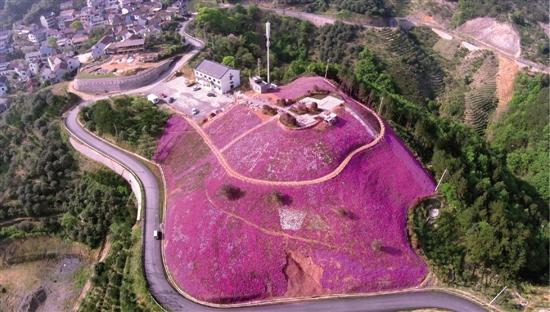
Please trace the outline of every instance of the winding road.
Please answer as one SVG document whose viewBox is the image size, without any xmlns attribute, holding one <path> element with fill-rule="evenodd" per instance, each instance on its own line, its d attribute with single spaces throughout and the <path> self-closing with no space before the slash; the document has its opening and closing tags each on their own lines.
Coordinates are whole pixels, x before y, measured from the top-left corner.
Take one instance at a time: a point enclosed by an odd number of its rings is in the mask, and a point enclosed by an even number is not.
<svg viewBox="0 0 550 312">
<path fill-rule="evenodd" d="M 93 96 L 73 108 L 65 114 L 64 125 L 71 138 L 86 146 L 85 157 L 95 155 L 94 159 L 104 163 L 114 161 L 133 173 L 140 181 L 144 195 L 143 256 L 144 271 L 149 290 L 157 302 L 165 309 L 171 311 L 207 311 L 220 310 L 220 308 L 202 305 L 182 295 L 170 284 L 164 271 L 163 261 L 161 251 L 161 241 L 153 239 L 153 230 L 161 227 L 160 208 L 160 189 L 156 177 L 140 159 L 130 153 L 100 139 L 83 128 L 78 121 L 78 115 L 82 107 L 88 105 L 94 101 L 106 97 L 107 96 Z M 383 294 L 379 294 L 368 296 L 351 296 L 326 298 L 286 303 L 272 303 L 264 305 L 231 308 L 231 311 L 287 311 L 291 312 L 304 311 L 391 311 L 409 309 L 432 308 L 438 308 L 456 311 L 477 312 L 488 311 L 485 307 L 475 301 L 459 295 L 436 289 L 415 289 Z M 194 49 L 181 58 L 168 72 L 151 85 L 138 89 L 111 95 L 144 93 L 167 79 L 185 62 L 198 52 L 204 43 L 184 34 L 193 45 Z"/>
</svg>

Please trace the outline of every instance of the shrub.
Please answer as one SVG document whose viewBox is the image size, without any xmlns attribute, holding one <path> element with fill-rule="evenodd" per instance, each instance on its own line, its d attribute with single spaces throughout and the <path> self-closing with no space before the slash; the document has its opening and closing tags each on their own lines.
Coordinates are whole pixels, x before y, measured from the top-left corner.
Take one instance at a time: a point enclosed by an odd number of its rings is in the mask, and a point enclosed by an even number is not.
<svg viewBox="0 0 550 312">
<path fill-rule="evenodd" d="M 373 251 L 378 252 L 381 250 L 382 246 L 380 240 L 376 239 L 371 242 L 371 247 Z"/>
<path fill-rule="evenodd" d="M 273 116 L 277 115 L 277 110 L 274 108 L 268 105 L 263 105 L 262 108 L 262 113 L 266 115 Z"/>
<path fill-rule="evenodd" d="M 278 191 L 274 191 L 270 193 L 269 193 L 267 197 L 267 201 L 272 204 L 279 206 L 288 205 L 292 202 L 289 196 L 282 193 Z"/>
<path fill-rule="evenodd" d="M 229 184 L 225 184 L 219 189 L 218 194 L 228 200 L 237 200 L 243 197 L 245 193 L 244 191 L 237 187 Z"/>
<path fill-rule="evenodd" d="M 287 127 L 291 128 L 295 128 L 298 127 L 298 123 L 295 117 L 290 114 L 285 112 L 286 113 L 284 113 L 280 115 L 280 119 L 281 123 Z"/>
<path fill-rule="evenodd" d="M 299 102 L 290 109 L 293 112 L 299 115 L 303 115 L 309 113 L 309 111 L 305 104 L 300 102 Z"/>
</svg>

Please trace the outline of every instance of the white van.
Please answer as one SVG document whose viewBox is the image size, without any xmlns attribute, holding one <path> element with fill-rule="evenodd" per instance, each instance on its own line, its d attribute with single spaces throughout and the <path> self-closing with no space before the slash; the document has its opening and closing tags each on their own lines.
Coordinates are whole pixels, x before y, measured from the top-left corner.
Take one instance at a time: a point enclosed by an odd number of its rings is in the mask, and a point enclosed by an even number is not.
<svg viewBox="0 0 550 312">
<path fill-rule="evenodd" d="M 160 240 L 162 235 L 161 231 L 159 230 L 154 230 L 153 235 L 153 236 L 156 240 Z"/>
</svg>

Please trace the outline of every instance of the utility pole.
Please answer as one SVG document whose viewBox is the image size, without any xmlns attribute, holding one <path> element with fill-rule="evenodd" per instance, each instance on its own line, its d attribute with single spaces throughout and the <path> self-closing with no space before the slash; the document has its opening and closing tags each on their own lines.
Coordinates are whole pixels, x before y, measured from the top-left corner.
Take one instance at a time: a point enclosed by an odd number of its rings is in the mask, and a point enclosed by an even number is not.
<svg viewBox="0 0 550 312">
<path fill-rule="evenodd" d="M 257 76 L 260 77 L 261 77 L 261 60 L 259 57 L 257 60 Z"/>
<path fill-rule="evenodd" d="M 444 177 L 447 172 L 447 169 L 445 169 L 441 177 L 438 182 L 436 187 L 435 190 L 437 193 L 438 188 L 440 185 Z"/>
<path fill-rule="evenodd" d="M 269 21 L 265 24 L 266 26 L 266 34 L 267 42 L 266 40 L 267 56 L 267 82 L 269 86 L 270 84 L 270 23 Z"/>
<path fill-rule="evenodd" d="M 489 305 L 493 305 L 492 304 L 507 288 L 507 286 L 506 286 L 489 302 Z"/>
<path fill-rule="evenodd" d="M 380 106 L 379 104 L 378 112 L 377 112 L 379 116 L 381 114 L 384 100 L 384 98 L 382 95 L 381 99 Z"/>
<path fill-rule="evenodd" d="M 327 79 L 329 66 L 330 61 L 330 57 L 327 61 L 325 72 L 325 74 L 324 78 Z"/>
</svg>

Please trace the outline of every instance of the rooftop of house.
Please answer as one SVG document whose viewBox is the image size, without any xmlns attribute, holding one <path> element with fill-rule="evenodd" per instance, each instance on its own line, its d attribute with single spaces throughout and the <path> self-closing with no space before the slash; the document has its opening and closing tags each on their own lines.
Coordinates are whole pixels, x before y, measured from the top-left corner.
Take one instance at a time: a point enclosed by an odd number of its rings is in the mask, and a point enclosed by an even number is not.
<svg viewBox="0 0 550 312">
<path fill-rule="evenodd" d="M 221 79 L 225 74 L 228 70 L 233 69 L 217 62 L 209 60 L 203 60 L 195 69 L 200 72 L 217 79 Z"/>
<path fill-rule="evenodd" d="M 114 49 L 128 47 L 144 45 L 144 39 L 129 39 L 127 40 L 116 42 L 111 43 L 109 47 L 110 49 Z"/>
<path fill-rule="evenodd" d="M 75 12 L 75 10 L 73 9 L 70 9 L 66 10 L 60 11 L 59 16 L 62 17 L 70 17 L 74 16 Z"/>
</svg>

